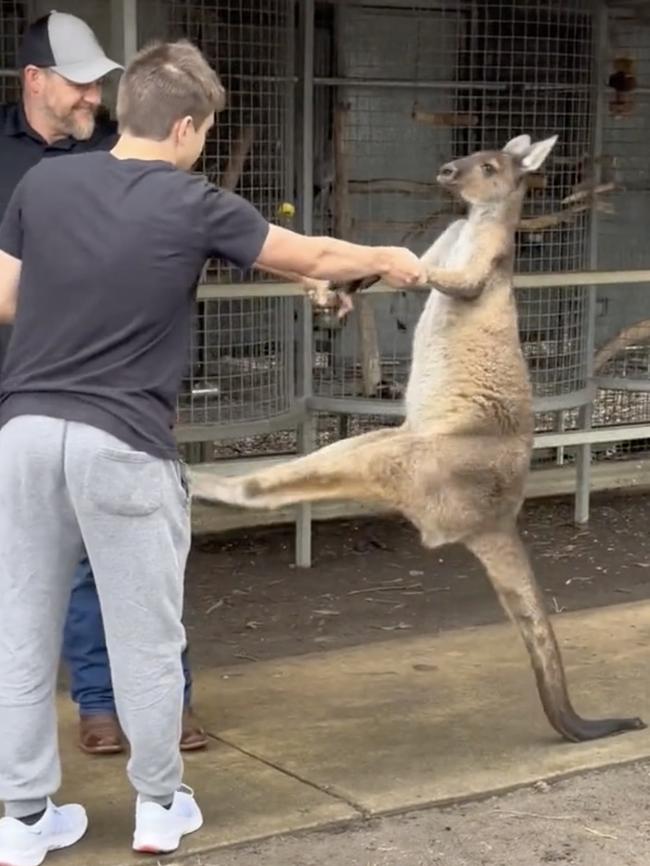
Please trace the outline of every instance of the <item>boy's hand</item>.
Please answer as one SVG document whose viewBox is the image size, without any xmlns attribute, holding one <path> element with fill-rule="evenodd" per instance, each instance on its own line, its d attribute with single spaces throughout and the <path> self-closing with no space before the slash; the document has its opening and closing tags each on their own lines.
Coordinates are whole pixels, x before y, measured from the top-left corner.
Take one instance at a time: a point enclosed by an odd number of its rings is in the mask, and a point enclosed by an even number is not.
<svg viewBox="0 0 650 866">
<path fill-rule="evenodd" d="M 353 308 L 351 296 L 345 292 L 337 289 L 331 282 L 323 280 L 318 280 L 310 278 L 303 278 L 302 283 L 306 290 L 308 295 L 315 306 L 325 309 L 336 311 L 338 319 L 344 319 Z"/>
</svg>

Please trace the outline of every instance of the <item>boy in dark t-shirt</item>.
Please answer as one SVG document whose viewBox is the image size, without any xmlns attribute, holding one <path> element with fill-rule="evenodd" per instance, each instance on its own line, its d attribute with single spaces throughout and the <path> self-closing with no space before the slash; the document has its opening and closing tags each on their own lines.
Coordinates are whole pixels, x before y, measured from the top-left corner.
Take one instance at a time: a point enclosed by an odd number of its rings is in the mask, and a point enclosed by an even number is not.
<svg viewBox="0 0 650 866">
<path fill-rule="evenodd" d="M 199 52 L 186 42 L 149 46 L 136 56 L 120 81 L 117 108 L 122 136 L 112 151 L 42 162 L 28 172 L 17 187 L 0 228 L 0 322 L 14 321 L 0 395 L 0 795 L 7 813 L 0 823 L 0 864 L 38 866 L 50 850 L 74 844 L 86 831 L 87 817 L 82 805 L 54 806 L 50 800 L 60 785 L 54 695 L 61 634 L 69 596 L 70 577 L 84 544 L 92 563 L 103 612 L 118 714 L 132 750 L 127 775 L 137 792 L 134 849 L 162 854 L 176 850 L 183 836 L 200 828 L 203 819 L 192 792 L 183 786 L 179 745 L 184 683 L 180 658 L 186 637 L 181 623 L 184 567 L 190 543 L 189 492 L 173 434 L 176 399 L 188 351 L 193 291 L 207 258 L 218 257 L 245 269 L 254 266 L 278 273 L 320 279 L 350 280 L 380 273 L 394 286 L 416 284 L 423 276 L 418 258 L 403 248 L 365 247 L 327 238 L 308 238 L 269 224 L 249 203 L 188 172 L 199 156 L 215 114 L 224 106 L 224 89 Z"/>
</svg>

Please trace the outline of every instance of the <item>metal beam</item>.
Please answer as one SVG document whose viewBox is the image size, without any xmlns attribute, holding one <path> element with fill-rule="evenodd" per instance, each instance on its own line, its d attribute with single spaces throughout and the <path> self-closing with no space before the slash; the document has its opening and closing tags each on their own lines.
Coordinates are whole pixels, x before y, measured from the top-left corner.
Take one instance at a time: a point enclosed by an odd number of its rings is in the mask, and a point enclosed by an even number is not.
<svg viewBox="0 0 650 866">
<path fill-rule="evenodd" d="M 378 415 L 389 417 L 405 417 L 404 403 L 400 400 L 389 400 L 373 398 L 343 397 L 329 397 L 317 395 L 307 399 L 307 407 L 309 411 L 335 414 Z M 595 398 L 595 386 L 590 384 L 587 388 L 562 394 L 534 398 L 533 407 L 534 412 L 552 412 L 579 407 L 588 403 Z"/>
<path fill-rule="evenodd" d="M 514 288 L 519 289 L 609 285 L 618 287 L 622 290 L 625 286 L 650 283 L 650 270 L 640 269 L 634 270 L 599 271 L 567 271 L 551 273 L 517 274 L 514 278 Z M 295 283 L 273 282 L 265 282 L 220 284 L 216 283 L 206 283 L 199 286 L 198 296 L 199 300 L 218 299 L 216 298 L 304 296 L 304 291 L 301 286 Z M 366 290 L 363 294 L 382 294 L 403 292 L 405 289 L 395 289 L 383 283 L 378 283 Z M 432 289 L 428 285 L 407 290 L 415 292 L 427 292 Z"/>
<path fill-rule="evenodd" d="M 535 449 L 585 445 L 604 444 L 650 438 L 650 425 L 645 424 L 614 427 L 601 427 L 585 430 L 567 431 L 555 433 L 543 433 L 535 436 L 534 445 Z"/>
<path fill-rule="evenodd" d="M 418 80 L 379 78 L 347 77 L 315 77 L 314 84 L 318 86 L 335 87 L 357 87 L 381 89 L 430 90 L 473 91 L 508 91 L 512 86 L 516 86 L 519 91 L 530 92 L 549 91 L 558 92 L 562 91 L 574 93 L 589 90 L 590 85 L 575 85 L 568 82 L 558 83 L 523 84 L 519 82 L 507 82 L 469 81 Z"/>
</svg>

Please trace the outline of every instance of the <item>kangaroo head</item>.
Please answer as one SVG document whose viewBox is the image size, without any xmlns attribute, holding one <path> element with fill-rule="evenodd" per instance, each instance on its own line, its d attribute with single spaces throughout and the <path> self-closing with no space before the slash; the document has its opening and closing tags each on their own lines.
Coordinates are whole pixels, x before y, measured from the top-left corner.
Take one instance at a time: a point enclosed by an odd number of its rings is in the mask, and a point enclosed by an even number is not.
<svg viewBox="0 0 650 866">
<path fill-rule="evenodd" d="M 558 135 L 532 144 L 529 135 L 520 135 L 508 142 L 502 150 L 481 151 L 445 164 L 440 170 L 437 179 L 439 184 L 470 204 L 491 204 L 502 200 L 515 190 L 523 189 L 524 179 L 527 174 L 540 168 L 557 141 Z"/>
</svg>

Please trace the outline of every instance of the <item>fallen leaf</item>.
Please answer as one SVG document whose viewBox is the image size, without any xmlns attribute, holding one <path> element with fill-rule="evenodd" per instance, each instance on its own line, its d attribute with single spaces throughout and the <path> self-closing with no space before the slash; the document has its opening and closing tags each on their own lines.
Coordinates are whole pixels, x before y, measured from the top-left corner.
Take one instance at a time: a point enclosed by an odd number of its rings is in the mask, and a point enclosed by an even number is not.
<svg viewBox="0 0 650 866">
<path fill-rule="evenodd" d="M 225 601 L 225 598 L 221 598 L 215 603 L 209 607 L 206 611 L 206 615 L 210 614 L 211 613 L 221 607 L 222 607 Z"/>
</svg>

